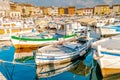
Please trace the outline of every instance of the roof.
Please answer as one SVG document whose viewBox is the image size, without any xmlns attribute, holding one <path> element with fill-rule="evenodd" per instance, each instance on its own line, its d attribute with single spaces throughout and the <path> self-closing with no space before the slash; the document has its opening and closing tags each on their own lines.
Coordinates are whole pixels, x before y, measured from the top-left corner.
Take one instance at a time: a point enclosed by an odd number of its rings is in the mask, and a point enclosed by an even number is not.
<svg viewBox="0 0 120 80">
<path fill-rule="evenodd" d="M 75 8 L 75 6 L 70 6 L 67 8 Z"/>
<path fill-rule="evenodd" d="M 81 9 L 76 9 L 79 10 L 83 10 L 83 8 L 79 8 Z"/>
<path fill-rule="evenodd" d="M 112 6 L 120 6 L 120 4 L 115 4 Z"/>
<path fill-rule="evenodd" d="M 110 6 L 108 5 L 96 5 L 95 7 L 107 6 Z"/>
<path fill-rule="evenodd" d="M 94 9 L 92 8 L 82 8 L 85 9 Z"/>
<path fill-rule="evenodd" d="M 17 4 L 20 6 L 32 7 L 34 6 L 31 4 L 26 4 L 22 3 L 24 4 Z"/>
</svg>

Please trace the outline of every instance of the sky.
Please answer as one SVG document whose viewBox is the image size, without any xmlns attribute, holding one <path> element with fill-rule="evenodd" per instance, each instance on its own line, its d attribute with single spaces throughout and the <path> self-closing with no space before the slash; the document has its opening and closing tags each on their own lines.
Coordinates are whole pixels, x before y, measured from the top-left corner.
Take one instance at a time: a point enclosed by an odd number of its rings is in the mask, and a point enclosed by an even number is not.
<svg viewBox="0 0 120 80">
<path fill-rule="evenodd" d="M 76 6 L 77 8 L 88 7 L 94 7 L 95 5 L 102 4 L 110 4 L 108 5 L 116 4 L 120 4 L 120 0 L 10 0 L 14 2 L 26 3 L 30 3 L 37 6 L 52 6 L 63 7 L 72 6 Z"/>
</svg>

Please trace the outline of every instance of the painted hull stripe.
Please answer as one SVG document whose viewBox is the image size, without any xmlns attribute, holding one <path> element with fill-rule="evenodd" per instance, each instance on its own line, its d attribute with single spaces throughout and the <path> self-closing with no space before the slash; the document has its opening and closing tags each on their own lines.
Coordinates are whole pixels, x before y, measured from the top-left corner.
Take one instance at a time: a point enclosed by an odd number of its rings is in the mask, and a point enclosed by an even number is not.
<svg viewBox="0 0 120 80">
<path fill-rule="evenodd" d="M 101 54 L 109 55 L 114 56 L 120 56 L 120 54 L 113 53 L 105 52 L 101 52 Z"/>
</svg>

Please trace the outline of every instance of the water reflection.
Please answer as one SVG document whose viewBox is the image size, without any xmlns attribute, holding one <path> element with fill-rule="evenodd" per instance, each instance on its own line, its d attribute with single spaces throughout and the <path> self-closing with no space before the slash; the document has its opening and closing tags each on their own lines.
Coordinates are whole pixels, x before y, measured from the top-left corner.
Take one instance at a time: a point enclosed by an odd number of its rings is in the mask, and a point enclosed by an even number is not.
<svg viewBox="0 0 120 80">
<path fill-rule="evenodd" d="M 56 79 L 54 78 L 59 79 L 56 77 L 63 75 L 62 76 L 62 79 L 65 79 L 66 75 L 69 76 L 70 77 L 66 80 L 70 80 L 71 78 L 72 77 L 76 76 L 79 80 L 79 78 L 82 79 L 79 77 L 85 78 L 82 80 L 89 78 L 88 80 L 90 79 L 90 75 L 92 66 L 92 62 L 91 65 L 87 66 L 85 63 L 85 60 L 80 60 L 79 58 L 71 62 L 62 64 L 59 64 L 55 65 L 57 64 L 52 64 L 41 66 L 37 66 L 36 72 L 37 74 L 38 79 L 45 79 L 52 78 L 52 80 Z M 66 73 L 68 74 L 64 75 L 61 74 L 64 74 Z M 61 80 L 60 78 L 59 80 Z M 71 75 L 72 73 L 72 76 Z"/>
<path fill-rule="evenodd" d="M 18 64 L 15 63 L 13 64 L 8 64 L 4 63 L 6 66 L 6 68 L 2 68 L 4 67 L 3 64 L 0 64 L 0 70 L 5 76 L 8 80 L 11 80 L 5 75 L 6 73 L 5 69 L 9 69 L 8 70 L 10 74 L 10 77 L 12 77 L 12 80 L 36 80 L 36 72 L 37 74 L 37 78 L 41 80 L 47 80 L 45 79 L 52 80 L 102 80 L 102 76 L 100 71 L 101 71 L 99 66 L 96 61 L 93 60 L 92 55 L 92 51 L 89 51 L 88 55 L 87 55 L 84 60 L 84 57 L 81 61 L 81 58 L 79 58 L 76 60 L 75 61 L 63 64 L 59 64 L 55 65 L 53 64 L 41 66 L 38 66 L 32 65 L 36 63 L 34 63 L 34 59 L 32 60 L 25 59 L 22 61 L 25 63 L 20 62 L 22 63 Z M 22 51 L 20 52 L 15 52 L 14 54 L 15 49 L 14 47 L 9 47 L 11 48 L 0 51 L 0 59 L 11 62 L 13 61 L 14 55 L 15 54 L 18 54 L 19 56 L 24 55 L 24 53 L 30 54 L 29 53 L 33 54 L 31 53 L 33 52 L 28 52 L 23 50 L 23 53 Z M 117 75 L 112 75 L 107 78 L 104 79 L 106 80 L 119 80 L 120 78 L 119 74 L 115 74 Z M 27 60 L 29 61 L 25 62 L 24 61 L 25 61 Z M 14 67 L 14 71 L 13 69 Z"/>
<path fill-rule="evenodd" d="M 82 61 L 78 63 L 76 67 L 75 66 L 68 71 L 72 72 L 74 74 L 79 75 L 88 76 L 90 74 L 92 66 L 90 65 L 91 66 L 86 66 Z"/>
</svg>

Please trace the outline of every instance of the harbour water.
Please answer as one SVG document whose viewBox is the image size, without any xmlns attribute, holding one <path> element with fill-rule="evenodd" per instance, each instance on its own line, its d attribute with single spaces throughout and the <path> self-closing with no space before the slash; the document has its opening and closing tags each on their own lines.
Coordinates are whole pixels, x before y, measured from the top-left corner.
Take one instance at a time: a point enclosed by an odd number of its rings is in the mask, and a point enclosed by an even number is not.
<svg viewBox="0 0 120 80">
<path fill-rule="evenodd" d="M 5 47 L 0 50 L 0 59 L 5 61 L 1 61 L 0 66 L 0 70 L 7 79 L 8 80 L 38 80 L 36 79 L 45 80 L 57 80 L 55 79 L 60 80 L 93 80 L 93 79 L 92 75 L 97 73 L 92 69 L 94 69 L 96 65 L 94 65 L 96 62 L 93 63 L 92 52 L 92 50 L 89 51 L 87 56 L 85 57 L 87 58 L 80 58 L 70 64 L 73 64 L 70 68 L 65 68 L 68 67 L 68 65 L 64 67 L 62 67 L 66 69 L 62 69 L 62 68 L 60 69 L 64 71 L 57 72 L 59 73 L 57 75 L 55 72 L 56 70 L 49 71 L 48 73 L 43 73 L 43 75 L 46 74 L 49 76 L 47 77 L 43 78 L 41 74 L 39 77 L 37 77 L 36 72 L 36 67 L 34 63 L 34 60 L 29 60 L 24 63 L 16 62 L 14 62 L 13 58 L 15 57 L 13 56 L 15 51 L 15 49 L 12 45 L 11 47 Z M 95 77 L 94 75 L 94 78 L 98 78 L 97 77 L 97 76 Z M 101 78 L 102 80 L 102 76 L 98 76 L 101 77 L 99 79 Z M 50 75 L 55 75 L 53 76 Z M 98 75 L 98 73 L 96 74 Z M 96 80 L 98 79 L 94 79 Z"/>
<path fill-rule="evenodd" d="M 38 76 L 36 69 L 37 68 L 35 63 L 34 60 L 34 59 L 25 60 L 21 62 L 17 61 L 17 63 L 14 59 L 14 55 L 16 51 L 20 52 L 13 47 L 15 46 L 8 46 L 10 47 L 5 46 L 1 48 L 0 49 L 0 72 L 5 76 L 7 80 L 103 80 L 103 78 L 101 72 L 100 68 L 97 62 L 98 61 L 93 60 L 93 49 L 90 49 L 86 56 L 81 58 L 79 58 L 75 60 L 72 62 L 60 65 L 47 65 L 39 67 L 41 71 L 41 72 Z M 119 80 L 120 78 L 120 76 L 118 75 L 114 75 L 106 78 L 104 78 L 104 80 Z M 93 32 L 91 36 L 97 39 L 97 34 Z M 46 72 L 42 72 L 42 70 L 49 70 Z M 54 69 L 55 67 L 59 67 L 58 69 Z M 22 52 L 26 50 L 21 50 Z M 27 49 L 30 50 L 32 49 Z M 28 53 L 29 55 L 29 52 Z"/>
</svg>

